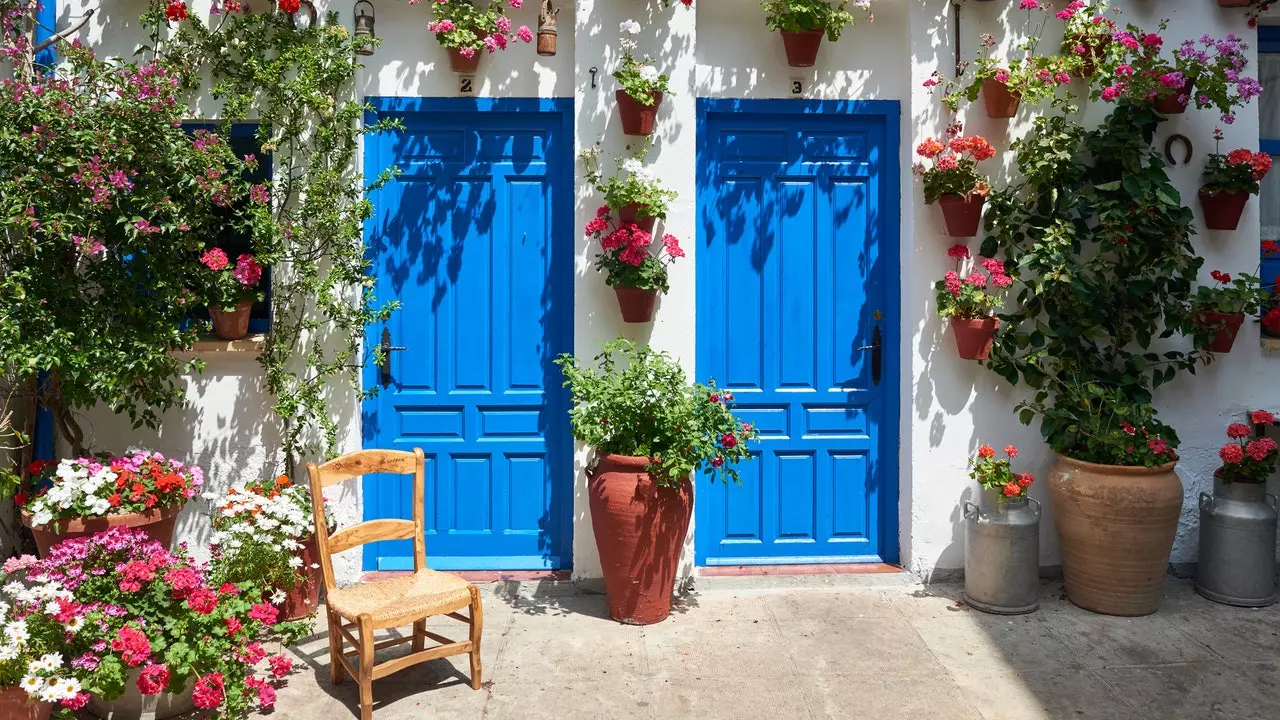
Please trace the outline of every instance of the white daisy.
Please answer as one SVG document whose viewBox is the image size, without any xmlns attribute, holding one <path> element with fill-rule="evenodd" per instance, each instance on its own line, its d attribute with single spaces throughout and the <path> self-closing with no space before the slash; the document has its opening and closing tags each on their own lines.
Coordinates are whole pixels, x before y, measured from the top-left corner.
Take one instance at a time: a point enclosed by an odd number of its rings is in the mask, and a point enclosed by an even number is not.
<svg viewBox="0 0 1280 720">
<path fill-rule="evenodd" d="M 271 604 L 277 605 L 283 603 L 286 598 L 286 593 L 280 589 L 276 589 L 272 594 L 270 598 Z"/>
</svg>

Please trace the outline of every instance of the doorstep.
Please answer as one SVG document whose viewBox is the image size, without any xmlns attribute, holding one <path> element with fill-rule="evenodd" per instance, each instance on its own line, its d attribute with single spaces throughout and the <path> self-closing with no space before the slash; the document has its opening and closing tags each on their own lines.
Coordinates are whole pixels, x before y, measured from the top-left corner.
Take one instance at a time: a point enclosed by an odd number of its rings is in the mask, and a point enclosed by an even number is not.
<svg viewBox="0 0 1280 720">
<path fill-rule="evenodd" d="M 880 587 L 903 587 L 919 584 L 919 579 L 912 573 L 898 566 L 879 563 L 767 565 L 699 567 L 695 571 L 693 584 L 700 589 L 722 589 L 726 590 L 747 589 L 849 587 L 875 588 Z"/>
</svg>

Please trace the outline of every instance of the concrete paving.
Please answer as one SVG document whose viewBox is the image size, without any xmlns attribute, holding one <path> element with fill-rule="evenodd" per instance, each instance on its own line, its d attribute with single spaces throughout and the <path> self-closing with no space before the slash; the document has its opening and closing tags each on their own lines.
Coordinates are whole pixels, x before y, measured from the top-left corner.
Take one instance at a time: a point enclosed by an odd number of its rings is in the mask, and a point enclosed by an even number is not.
<svg viewBox="0 0 1280 720">
<path fill-rule="evenodd" d="M 1162 611 L 1147 618 L 1112 618 L 1077 609 L 1064 599 L 1060 582 L 1045 582 L 1040 612 L 1015 618 L 986 615 L 961 604 L 957 586 L 909 586 L 894 578 L 879 586 L 834 587 L 801 579 L 778 588 L 722 587 L 709 582 L 680 602 L 670 619 L 652 627 L 628 627 L 609 621 L 603 596 L 498 584 L 485 586 L 484 688 L 470 689 L 466 657 L 431 661 L 374 683 L 375 719 L 514 719 L 823 718 L 963 720 L 1274 720 L 1280 716 L 1280 608 L 1249 610 L 1218 606 L 1198 597 L 1188 583 L 1169 580 Z M 358 718 L 358 695 L 355 683 L 329 684 L 326 636 L 321 631 L 293 650 L 300 668 L 281 692 L 272 718 L 306 720 Z M 446 619 L 431 624 L 445 631 L 463 627 Z M 404 652 L 403 645 L 378 660 Z"/>
</svg>

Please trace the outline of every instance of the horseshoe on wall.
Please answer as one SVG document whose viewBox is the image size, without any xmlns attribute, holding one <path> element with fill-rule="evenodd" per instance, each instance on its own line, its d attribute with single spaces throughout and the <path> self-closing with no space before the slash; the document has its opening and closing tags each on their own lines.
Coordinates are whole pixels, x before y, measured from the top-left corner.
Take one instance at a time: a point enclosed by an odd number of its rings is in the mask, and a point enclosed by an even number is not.
<svg viewBox="0 0 1280 720">
<path fill-rule="evenodd" d="M 1193 145 L 1191 140 L 1186 136 L 1182 134 L 1172 134 L 1167 138 L 1164 149 L 1165 159 L 1170 166 L 1174 166 L 1178 165 L 1173 154 L 1173 149 L 1175 142 L 1181 142 L 1186 150 L 1181 164 L 1185 166 L 1190 163 L 1193 153 Z"/>
</svg>

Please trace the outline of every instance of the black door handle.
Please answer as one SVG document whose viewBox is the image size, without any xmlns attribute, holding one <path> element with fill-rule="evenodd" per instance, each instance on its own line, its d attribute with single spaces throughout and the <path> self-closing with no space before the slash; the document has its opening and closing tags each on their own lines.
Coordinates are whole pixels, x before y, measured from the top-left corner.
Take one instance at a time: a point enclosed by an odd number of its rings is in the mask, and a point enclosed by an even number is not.
<svg viewBox="0 0 1280 720">
<path fill-rule="evenodd" d="M 873 329 L 872 342 L 870 345 L 860 346 L 859 350 L 872 350 L 871 363 L 871 373 L 873 384 L 877 386 L 880 384 L 882 369 L 882 335 L 880 326 L 878 325 Z"/>
<path fill-rule="evenodd" d="M 391 382 L 391 362 L 390 358 L 393 351 L 399 351 L 408 350 L 406 347 L 392 345 L 389 327 L 384 326 L 381 336 L 380 348 L 381 350 L 381 357 L 379 363 L 379 371 L 380 383 L 384 389 L 389 386 Z"/>
</svg>

